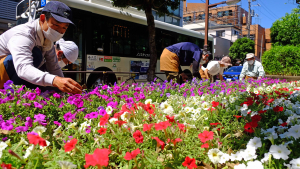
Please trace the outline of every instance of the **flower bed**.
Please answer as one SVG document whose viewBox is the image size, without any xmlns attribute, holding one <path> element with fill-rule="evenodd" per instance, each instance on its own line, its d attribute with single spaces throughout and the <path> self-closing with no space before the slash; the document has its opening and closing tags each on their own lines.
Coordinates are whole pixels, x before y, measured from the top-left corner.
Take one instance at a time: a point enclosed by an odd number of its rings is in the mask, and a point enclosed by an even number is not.
<svg viewBox="0 0 300 169">
<path fill-rule="evenodd" d="M 14 168 L 88 168 L 93 166 L 98 168 L 198 168 L 196 167 L 219 168 L 299 168 L 300 162 L 300 151 L 296 151 L 300 144 L 299 140 L 300 134 L 299 116 L 300 112 L 300 84 L 296 82 L 289 83 L 277 80 L 264 79 L 259 81 L 244 82 L 216 83 L 203 82 L 194 80 L 190 83 L 180 85 L 165 83 L 153 83 L 137 85 L 126 85 L 122 84 L 111 87 L 106 85 L 97 87 L 93 91 L 79 95 L 64 95 L 49 92 L 41 93 L 40 89 L 30 90 L 7 82 L 5 86 L 6 90 L 1 90 L 0 107 L 1 114 L 0 119 L 0 164 L 9 168 L 9 164 Z"/>
</svg>

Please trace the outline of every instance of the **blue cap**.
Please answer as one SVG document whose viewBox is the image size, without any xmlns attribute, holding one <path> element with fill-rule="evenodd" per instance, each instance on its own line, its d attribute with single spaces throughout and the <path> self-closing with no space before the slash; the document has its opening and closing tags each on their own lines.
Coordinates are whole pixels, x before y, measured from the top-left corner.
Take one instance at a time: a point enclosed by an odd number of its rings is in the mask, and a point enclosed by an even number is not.
<svg viewBox="0 0 300 169">
<path fill-rule="evenodd" d="M 47 3 L 43 9 L 42 12 L 50 12 L 54 19 L 58 21 L 58 22 L 65 23 L 69 23 L 74 25 L 75 24 L 71 21 L 72 17 L 72 12 L 70 8 L 65 4 L 61 2 L 57 1 L 51 1 Z"/>
</svg>

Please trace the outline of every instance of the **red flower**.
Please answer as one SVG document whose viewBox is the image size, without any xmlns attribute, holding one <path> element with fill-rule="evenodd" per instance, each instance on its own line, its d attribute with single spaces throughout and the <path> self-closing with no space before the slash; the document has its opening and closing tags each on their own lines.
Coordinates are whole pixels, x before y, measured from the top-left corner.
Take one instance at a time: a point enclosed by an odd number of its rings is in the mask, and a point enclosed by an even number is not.
<svg viewBox="0 0 300 169">
<path fill-rule="evenodd" d="M 253 128 L 256 128 L 258 126 L 257 122 L 252 122 L 254 121 L 246 123 L 244 127 L 245 131 L 249 133 L 253 133 L 254 132 Z"/>
<path fill-rule="evenodd" d="M 98 165 L 103 166 L 107 166 L 108 164 L 109 158 L 108 156 L 110 153 L 108 149 L 101 149 L 97 148 L 94 152 L 93 154 L 87 154 L 85 155 L 86 165 L 83 167 L 88 168 L 90 166 L 94 166 Z"/>
<path fill-rule="evenodd" d="M 166 144 L 157 137 L 152 137 L 153 140 L 154 138 L 157 142 L 157 147 L 161 146 L 162 151 L 163 150 L 165 145 Z"/>
<path fill-rule="evenodd" d="M 212 101 L 212 107 L 217 107 L 219 104 L 219 102 Z"/>
<path fill-rule="evenodd" d="M 146 111 L 150 114 L 154 114 L 155 109 L 155 105 L 153 104 L 149 104 L 149 103 L 145 105 L 145 111 Z"/>
<path fill-rule="evenodd" d="M 175 147 L 177 143 L 183 141 L 179 138 L 174 139 L 176 140 L 170 139 L 169 138 L 167 142 L 169 142 L 167 143 L 172 142 Z"/>
<path fill-rule="evenodd" d="M 103 126 L 107 123 L 109 119 L 109 115 L 108 114 L 104 115 L 104 116 L 100 118 L 100 122 L 99 125 L 102 126 Z"/>
<path fill-rule="evenodd" d="M 107 130 L 107 128 L 100 128 L 97 132 L 101 135 L 105 134 Z"/>
<path fill-rule="evenodd" d="M 155 124 L 155 128 L 158 132 L 158 130 L 163 130 L 167 128 L 169 126 L 170 126 L 172 125 L 168 122 L 170 121 L 164 121 L 166 122 L 162 122 Z"/>
<path fill-rule="evenodd" d="M 178 123 L 177 122 L 178 127 L 181 131 L 186 132 L 184 124 Z"/>
<path fill-rule="evenodd" d="M 137 155 L 140 154 L 140 150 L 138 147 L 135 151 L 134 149 L 130 154 L 130 152 L 126 152 L 126 155 L 124 157 L 125 160 L 131 160 L 135 158 L 136 158 Z"/>
<path fill-rule="evenodd" d="M 139 144 L 139 143 L 143 143 L 143 137 L 142 133 L 138 130 L 134 133 L 133 132 L 133 136 L 135 140 L 135 142 Z"/>
<path fill-rule="evenodd" d="M 170 117 L 168 114 L 166 117 L 170 123 L 175 123 L 175 119 L 174 121 L 175 116 Z"/>
<path fill-rule="evenodd" d="M 273 108 L 274 113 L 275 112 L 279 112 L 283 111 L 283 107 L 277 106 Z"/>
<path fill-rule="evenodd" d="M 124 113 L 126 113 L 122 111 L 118 112 L 120 113 L 115 113 L 113 118 L 119 119 L 118 118 Z"/>
<path fill-rule="evenodd" d="M 255 115 L 251 117 L 252 121 L 255 122 L 259 122 L 260 121 L 262 117 L 258 115 Z"/>
<path fill-rule="evenodd" d="M 262 114 L 267 112 L 267 110 L 261 110 L 257 112 L 260 114 Z"/>
<path fill-rule="evenodd" d="M 288 124 L 286 122 L 282 123 L 281 125 L 279 125 L 284 127 Z"/>
<path fill-rule="evenodd" d="M 35 145 L 40 144 L 38 145 L 45 147 L 43 146 L 47 146 L 46 141 L 42 138 L 40 136 L 31 134 L 27 134 L 27 138 L 28 138 L 30 144 L 34 144 Z"/>
<path fill-rule="evenodd" d="M 150 131 L 153 125 L 154 124 L 144 124 L 143 126 L 143 130 L 144 132 L 149 131 Z"/>
<path fill-rule="evenodd" d="M 185 160 L 182 164 L 183 166 L 188 168 L 189 169 L 197 168 L 196 161 L 193 157 L 192 159 L 187 156 L 185 159 Z"/>
<path fill-rule="evenodd" d="M 127 122 L 120 120 L 119 121 L 115 121 L 115 124 L 118 124 L 120 128 L 123 124 L 127 123 Z"/>
<path fill-rule="evenodd" d="M 214 126 L 221 125 L 221 123 L 210 123 L 211 126 Z"/>
<path fill-rule="evenodd" d="M 211 111 L 217 110 L 213 108 L 209 108 L 208 111 L 213 112 Z"/>
<path fill-rule="evenodd" d="M 208 143 L 204 143 L 206 144 L 201 145 L 201 148 L 209 148 L 209 144 Z"/>
<path fill-rule="evenodd" d="M 2 169 L 11 169 L 12 168 L 12 164 L 8 164 L 2 163 L 1 166 Z"/>
<path fill-rule="evenodd" d="M 243 116 L 234 115 L 233 116 L 237 118 L 235 119 L 238 119 L 242 117 Z"/>
<path fill-rule="evenodd" d="M 73 150 L 76 146 L 77 142 L 77 139 L 72 139 L 72 140 L 65 144 L 64 146 L 65 152 L 69 152 Z"/>
<path fill-rule="evenodd" d="M 214 134 L 211 130 L 210 132 L 205 130 L 205 132 L 204 130 L 202 134 L 201 132 L 198 136 L 198 137 L 201 141 L 201 142 L 205 143 L 205 142 L 213 139 Z"/>
</svg>

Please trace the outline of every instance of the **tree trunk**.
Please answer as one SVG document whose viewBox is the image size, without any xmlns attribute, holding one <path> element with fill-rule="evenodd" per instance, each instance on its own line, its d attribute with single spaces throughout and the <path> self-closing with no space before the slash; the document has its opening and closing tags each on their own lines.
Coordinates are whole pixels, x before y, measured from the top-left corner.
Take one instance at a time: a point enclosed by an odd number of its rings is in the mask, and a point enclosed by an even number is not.
<svg viewBox="0 0 300 169">
<path fill-rule="evenodd" d="M 145 7 L 145 12 L 147 20 L 148 30 L 149 35 L 149 39 L 150 57 L 150 62 L 147 79 L 149 82 L 153 81 L 155 76 L 155 72 L 157 60 L 157 53 L 156 46 L 155 35 L 156 37 L 155 30 L 155 25 L 154 18 L 152 12 L 152 6 L 148 4 L 146 8 Z"/>
</svg>

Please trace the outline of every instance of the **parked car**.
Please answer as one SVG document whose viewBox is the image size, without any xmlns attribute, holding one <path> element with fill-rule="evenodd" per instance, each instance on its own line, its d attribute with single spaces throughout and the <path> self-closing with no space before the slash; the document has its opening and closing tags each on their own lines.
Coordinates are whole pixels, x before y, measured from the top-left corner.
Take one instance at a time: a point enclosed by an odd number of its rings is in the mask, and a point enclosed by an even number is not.
<svg viewBox="0 0 300 169">
<path fill-rule="evenodd" d="M 227 81 L 233 81 L 238 80 L 243 67 L 244 66 L 234 66 L 232 67 L 231 67 L 223 73 L 223 79 Z"/>
</svg>

